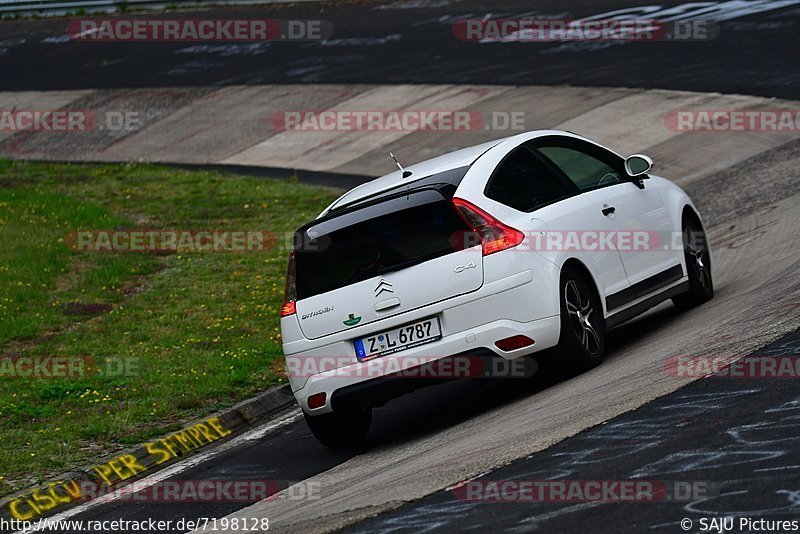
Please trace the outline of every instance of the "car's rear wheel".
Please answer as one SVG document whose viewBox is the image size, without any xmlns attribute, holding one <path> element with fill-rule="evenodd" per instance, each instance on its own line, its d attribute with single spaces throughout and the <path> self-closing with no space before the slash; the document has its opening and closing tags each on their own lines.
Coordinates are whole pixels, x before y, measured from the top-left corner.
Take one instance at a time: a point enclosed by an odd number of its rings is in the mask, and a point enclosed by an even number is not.
<svg viewBox="0 0 800 534">
<path fill-rule="evenodd" d="M 329 448 L 344 448 L 357 445 L 366 437 L 371 425 L 372 413 L 371 409 L 335 412 L 313 416 L 303 412 L 304 417 L 312 433 L 318 441 Z"/>
<path fill-rule="evenodd" d="M 683 240 L 685 261 L 688 273 L 689 289 L 686 293 L 677 296 L 672 299 L 678 309 L 687 310 L 706 302 L 712 298 L 714 293 L 709 251 L 706 236 L 700 223 L 689 218 L 685 218 L 683 222 Z"/>
<path fill-rule="evenodd" d="M 560 287 L 561 317 L 561 330 L 555 356 L 558 360 L 558 366 L 562 373 L 573 375 L 589 370 L 602 362 L 605 352 L 604 321 L 601 304 L 592 284 L 586 280 L 584 275 L 571 267 L 565 267 L 562 271 Z"/>
</svg>

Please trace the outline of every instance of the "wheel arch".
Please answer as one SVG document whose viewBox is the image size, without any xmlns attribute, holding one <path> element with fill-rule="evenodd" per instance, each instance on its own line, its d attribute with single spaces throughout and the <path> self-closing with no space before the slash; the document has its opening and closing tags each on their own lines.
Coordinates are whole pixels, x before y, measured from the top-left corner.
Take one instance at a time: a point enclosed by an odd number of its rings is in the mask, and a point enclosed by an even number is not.
<svg viewBox="0 0 800 534">
<path fill-rule="evenodd" d="M 699 214 L 695 208 L 691 204 L 687 203 L 683 206 L 681 213 L 681 224 L 684 220 L 689 219 L 699 224 L 704 228 L 702 220 Z"/>
<path fill-rule="evenodd" d="M 680 227 L 680 231 L 682 234 L 684 222 L 688 220 L 699 225 L 703 232 L 707 241 L 707 251 L 708 257 L 712 271 L 715 264 L 713 252 L 710 243 L 710 239 L 704 223 L 695 206 L 690 203 L 685 203 L 681 212 Z M 681 262 L 685 273 L 688 273 L 688 265 L 686 265 L 685 261 L 682 257 Z"/>
<path fill-rule="evenodd" d="M 584 278 L 586 282 L 590 284 L 595 296 L 601 304 L 604 318 L 606 314 L 606 309 L 605 302 L 600 293 L 598 284 L 596 279 L 587 266 L 580 260 L 574 257 L 571 257 L 563 262 L 559 275 L 559 288 L 558 292 L 559 304 L 561 297 L 561 285 L 564 269 L 569 268 L 573 269 L 580 273 Z"/>
</svg>

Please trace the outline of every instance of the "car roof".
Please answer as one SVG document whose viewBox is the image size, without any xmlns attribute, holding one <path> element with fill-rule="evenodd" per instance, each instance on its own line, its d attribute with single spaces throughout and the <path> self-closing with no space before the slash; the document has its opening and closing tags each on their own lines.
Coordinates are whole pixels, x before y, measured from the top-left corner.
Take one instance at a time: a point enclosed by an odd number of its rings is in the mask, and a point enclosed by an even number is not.
<svg viewBox="0 0 800 534">
<path fill-rule="evenodd" d="M 404 168 L 412 172 L 412 176 L 403 179 L 403 173 L 399 170 L 393 172 L 356 187 L 340 197 L 319 214 L 318 218 L 323 217 L 334 208 L 339 209 L 380 193 L 406 184 L 410 185 L 429 176 L 449 170 L 472 165 L 483 155 L 494 148 L 501 150 L 508 150 L 522 142 L 545 136 L 559 136 L 576 138 L 596 144 L 593 140 L 569 131 L 555 130 L 533 130 L 502 138 L 451 152 Z"/>
<path fill-rule="evenodd" d="M 356 187 L 340 197 L 325 209 L 319 216 L 323 216 L 334 207 L 338 209 L 358 201 L 405 184 L 412 184 L 429 176 L 445 171 L 470 165 L 488 150 L 502 142 L 507 138 L 503 138 L 454 151 L 407 167 L 405 171 L 412 171 L 412 176 L 403 179 L 403 174 L 399 169 L 393 172 Z"/>
</svg>

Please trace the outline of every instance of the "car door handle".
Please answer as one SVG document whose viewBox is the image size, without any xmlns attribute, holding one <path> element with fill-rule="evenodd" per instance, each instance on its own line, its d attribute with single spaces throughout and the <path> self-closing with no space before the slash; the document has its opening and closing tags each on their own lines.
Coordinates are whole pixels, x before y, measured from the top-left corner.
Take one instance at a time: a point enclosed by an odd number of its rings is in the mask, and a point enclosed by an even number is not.
<svg viewBox="0 0 800 534">
<path fill-rule="evenodd" d="M 607 216 L 614 213 L 615 211 L 615 207 L 606 205 L 602 210 L 603 216 Z"/>
</svg>

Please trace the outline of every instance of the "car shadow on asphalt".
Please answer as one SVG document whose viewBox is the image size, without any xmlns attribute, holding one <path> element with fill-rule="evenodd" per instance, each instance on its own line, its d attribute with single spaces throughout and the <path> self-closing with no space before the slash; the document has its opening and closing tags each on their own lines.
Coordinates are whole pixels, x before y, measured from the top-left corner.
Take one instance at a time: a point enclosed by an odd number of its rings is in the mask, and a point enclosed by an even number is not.
<svg viewBox="0 0 800 534">
<path fill-rule="evenodd" d="M 386 405 L 374 410 L 372 428 L 365 442 L 358 449 L 358 453 L 388 445 L 395 446 L 421 439 L 458 425 L 510 403 L 533 396 L 568 379 L 544 364 L 531 378 L 461 379 L 425 388 L 391 401 Z M 627 349 L 646 338 L 654 331 L 662 330 L 678 321 L 683 314 L 670 303 L 665 303 L 636 318 L 609 331 L 606 338 L 607 350 L 605 363 L 624 353 Z M 556 356 L 552 352 L 544 351 L 536 360 Z"/>
</svg>

